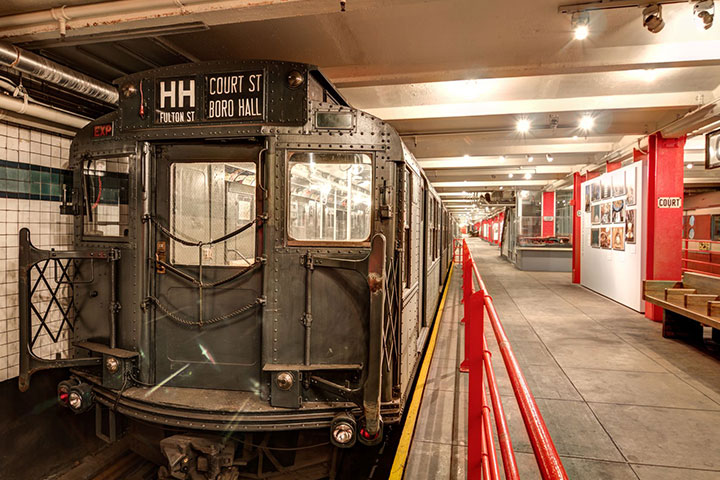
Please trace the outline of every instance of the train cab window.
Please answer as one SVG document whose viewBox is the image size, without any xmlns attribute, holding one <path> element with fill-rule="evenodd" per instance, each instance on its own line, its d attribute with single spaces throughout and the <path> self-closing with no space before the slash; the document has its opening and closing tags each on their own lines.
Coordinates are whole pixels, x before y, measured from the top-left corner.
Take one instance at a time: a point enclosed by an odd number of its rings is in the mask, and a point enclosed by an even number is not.
<svg viewBox="0 0 720 480">
<path fill-rule="evenodd" d="M 413 284 L 413 279 L 411 274 L 412 262 L 412 233 L 411 229 L 412 215 L 412 202 L 413 196 L 412 181 L 413 177 L 409 169 L 406 168 L 404 175 L 404 228 L 403 249 L 404 253 L 403 282 L 404 288 L 410 288 Z"/>
<path fill-rule="evenodd" d="M 129 234 L 129 214 L 128 203 L 129 181 L 129 157 L 115 157 L 113 158 L 96 158 L 85 161 L 83 165 L 82 189 L 83 201 L 83 237 L 91 237 L 95 240 L 104 238 L 109 239 L 127 238 Z"/>
<path fill-rule="evenodd" d="M 368 240 L 371 228 L 372 170 L 372 158 L 365 154 L 347 153 L 293 152 L 289 158 L 289 205 L 288 232 L 290 240 L 310 242 L 363 242 Z"/>
<path fill-rule="evenodd" d="M 171 167 L 171 188 L 170 223 L 172 233 L 180 238 L 196 242 L 205 242 L 222 237 L 237 230 L 255 219 L 256 215 L 256 164 L 249 162 L 225 163 L 215 162 L 211 163 L 174 163 Z M 255 262 L 255 228 L 249 228 L 225 241 L 203 247 L 202 252 L 203 265 L 224 266 L 249 266 Z M 170 249 L 172 263 L 183 265 L 199 265 L 198 247 L 183 245 L 173 240 Z"/>
</svg>

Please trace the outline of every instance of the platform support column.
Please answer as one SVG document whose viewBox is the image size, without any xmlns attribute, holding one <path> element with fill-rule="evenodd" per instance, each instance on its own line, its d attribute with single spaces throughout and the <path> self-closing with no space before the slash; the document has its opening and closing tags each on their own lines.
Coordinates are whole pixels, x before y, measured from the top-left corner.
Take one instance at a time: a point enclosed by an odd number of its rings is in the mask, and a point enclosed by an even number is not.
<svg viewBox="0 0 720 480">
<path fill-rule="evenodd" d="M 684 175 L 684 149 L 686 137 L 666 139 L 657 133 L 648 137 L 647 172 L 646 275 L 647 280 L 681 280 L 682 270 L 682 240 L 683 214 L 682 203 L 684 195 L 683 181 Z M 653 321 L 662 322 L 663 309 L 646 301 L 645 316 Z M 671 201 L 674 199 L 680 199 L 679 203 Z"/>
<path fill-rule="evenodd" d="M 555 191 L 551 192 L 543 192 L 542 199 L 542 237 L 551 237 L 555 235 Z M 551 220 L 546 220 L 546 218 L 551 218 Z"/>
<path fill-rule="evenodd" d="M 581 266 L 580 247 L 582 226 L 581 221 L 582 210 L 584 207 L 581 203 L 581 192 L 582 184 L 585 180 L 585 177 L 576 172 L 573 175 L 572 223 L 572 235 L 571 239 L 572 249 L 572 283 L 579 284 L 581 280 L 580 274 L 581 270 Z"/>
</svg>

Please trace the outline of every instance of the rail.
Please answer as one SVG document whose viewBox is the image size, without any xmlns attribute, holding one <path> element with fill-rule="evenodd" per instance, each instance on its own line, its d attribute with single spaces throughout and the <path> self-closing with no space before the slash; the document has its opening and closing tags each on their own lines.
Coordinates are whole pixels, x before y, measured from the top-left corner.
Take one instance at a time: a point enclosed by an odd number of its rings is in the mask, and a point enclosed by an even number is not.
<svg viewBox="0 0 720 480">
<path fill-rule="evenodd" d="M 692 239 L 683 238 L 682 257 L 682 272 L 689 272 L 700 273 L 713 276 L 720 277 L 720 262 L 712 261 L 714 256 L 720 256 L 720 247 L 715 250 L 712 246 L 720 244 L 720 241 Z M 707 258 L 701 260 L 697 258 L 690 258 L 690 255 L 697 256 L 707 255 Z M 691 248 L 691 242 L 693 247 L 698 248 Z"/>
<path fill-rule="evenodd" d="M 485 314 L 489 320 L 495 335 L 532 448 L 543 480 L 567 480 L 568 476 L 525 378 L 522 372 L 500 320 L 492 298 L 489 294 L 467 245 L 463 239 L 460 245 L 463 268 L 463 294 L 465 334 L 465 359 L 461 365 L 461 370 L 469 372 L 468 439 L 468 479 L 501 480 L 500 469 L 491 426 L 491 408 L 495 423 L 505 480 L 520 480 L 519 472 L 513 449 L 508 427 L 492 365 L 491 353 L 488 349 L 484 332 Z M 484 385 L 485 375 L 490 399 L 489 405 Z"/>
</svg>

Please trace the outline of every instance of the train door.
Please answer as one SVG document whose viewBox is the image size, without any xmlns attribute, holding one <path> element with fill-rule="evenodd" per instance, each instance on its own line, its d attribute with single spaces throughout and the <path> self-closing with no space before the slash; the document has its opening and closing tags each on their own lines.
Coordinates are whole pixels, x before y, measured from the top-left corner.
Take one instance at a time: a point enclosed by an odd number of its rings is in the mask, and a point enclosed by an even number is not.
<svg viewBox="0 0 720 480">
<path fill-rule="evenodd" d="M 166 379 L 168 385 L 237 390 L 255 390 L 260 380 L 261 316 L 259 305 L 262 297 L 261 228 L 257 219 L 262 210 L 261 197 L 257 195 L 260 145 L 221 145 L 181 145 L 159 146 L 156 153 L 154 212 L 151 217 L 155 257 L 154 294 L 150 297 L 155 304 L 155 351 L 156 380 Z"/>
</svg>

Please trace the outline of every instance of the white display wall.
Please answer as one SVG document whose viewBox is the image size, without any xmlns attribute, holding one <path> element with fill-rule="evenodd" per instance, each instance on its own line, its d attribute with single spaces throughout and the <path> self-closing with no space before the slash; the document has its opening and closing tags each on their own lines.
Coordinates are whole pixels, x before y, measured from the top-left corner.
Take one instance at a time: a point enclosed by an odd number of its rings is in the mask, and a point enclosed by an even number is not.
<svg viewBox="0 0 720 480">
<path fill-rule="evenodd" d="M 645 276 L 645 221 L 643 212 L 647 211 L 645 200 L 646 181 L 644 162 L 638 162 L 631 165 L 603 175 L 582 184 L 581 201 L 582 230 L 581 237 L 581 284 L 639 312 L 644 312 L 644 302 L 642 298 L 642 283 Z"/>
</svg>

